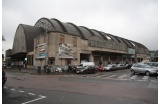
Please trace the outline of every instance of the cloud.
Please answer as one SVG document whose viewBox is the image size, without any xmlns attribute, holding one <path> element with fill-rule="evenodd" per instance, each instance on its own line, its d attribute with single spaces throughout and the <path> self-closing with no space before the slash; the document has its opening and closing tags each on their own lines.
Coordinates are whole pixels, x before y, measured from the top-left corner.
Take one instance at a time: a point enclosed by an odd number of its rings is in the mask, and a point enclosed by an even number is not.
<svg viewBox="0 0 160 104">
<path fill-rule="evenodd" d="M 42 17 L 51 18 L 55 18 L 63 22 L 69 22 L 73 23 L 78 26 L 84 26 L 89 28 L 94 29 L 115 35 L 141 43 L 151 50 L 155 50 L 158 49 L 158 38 L 157 40 L 158 34 L 158 0 L 99 0 L 71 0 L 47 0 L 43 1 L 35 0 L 30 1 L 26 0 L 2 0 L 2 33 L 6 37 L 6 41 L 3 45 L 4 49 L 12 48 L 14 37 L 17 27 L 20 23 L 24 24 L 33 25 Z"/>
</svg>

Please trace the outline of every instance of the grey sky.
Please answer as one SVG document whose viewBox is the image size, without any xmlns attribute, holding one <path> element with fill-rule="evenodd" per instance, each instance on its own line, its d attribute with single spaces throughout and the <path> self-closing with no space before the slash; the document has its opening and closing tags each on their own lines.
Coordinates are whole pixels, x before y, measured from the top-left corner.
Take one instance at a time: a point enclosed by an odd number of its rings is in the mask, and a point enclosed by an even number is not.
<svg viewBox="0 0 160 104">
<path fill-rule="evenodd" d="M 63 22 L 69 22 L 73 23 L 78 26 L 84 26 L 89 28 L 98 30 L 131 40 L 141 43 L 146 46 L 150 50 L 158 50 L 158 0 L 2 0 L 2 33 L 6 39 L 2 44 L 3 49 L 6 50 L 13 47 L 14 36 L 18 25 L 22 23 L 23 24 L 31 25 L 33 26 L 39 19 L 43 17 L 50 18 L 55 18 Z"/>
</svg>

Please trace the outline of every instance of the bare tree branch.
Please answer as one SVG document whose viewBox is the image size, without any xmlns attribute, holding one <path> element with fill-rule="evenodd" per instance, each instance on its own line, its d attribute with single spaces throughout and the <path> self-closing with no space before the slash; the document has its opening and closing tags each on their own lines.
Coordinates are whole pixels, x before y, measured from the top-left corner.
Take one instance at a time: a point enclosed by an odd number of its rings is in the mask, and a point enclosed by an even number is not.
<svg viewBox="0 0 160 104">
<path fill-rule="evenodd" d="M 2 36 L 2 41 L 6 41 L 3 35 Z"/>
</svg>

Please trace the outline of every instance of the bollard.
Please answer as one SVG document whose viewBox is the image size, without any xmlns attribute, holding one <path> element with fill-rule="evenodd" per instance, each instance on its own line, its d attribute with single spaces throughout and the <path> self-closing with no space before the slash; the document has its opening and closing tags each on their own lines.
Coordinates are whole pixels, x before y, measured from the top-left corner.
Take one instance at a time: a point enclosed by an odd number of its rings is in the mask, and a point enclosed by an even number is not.
<svg viewBox="0 0 160 104">
<path fill-rule="evenodd" d="M 41 67 L 39 66 L 37 66 L 37 73 L 41 73 Z"/>
</svg>

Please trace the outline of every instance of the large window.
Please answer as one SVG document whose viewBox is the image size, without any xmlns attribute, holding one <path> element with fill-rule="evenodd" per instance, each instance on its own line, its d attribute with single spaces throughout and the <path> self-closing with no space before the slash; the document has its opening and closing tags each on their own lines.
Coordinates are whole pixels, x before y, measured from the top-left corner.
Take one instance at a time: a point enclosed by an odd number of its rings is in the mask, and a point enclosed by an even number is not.
<svg viewBox="0 0 160 104">
<path fill-rule="evenodd" d="M 60 35 L 60 43 L 64 43 L 65 41 L 64 42 L 65 38 L 64 35 Z"/>
<path fill-rule="evenodd" d="M 72 42 L 73 42 L 73 46 L 77 46 L 77 38 L 75 37 L 73 37 Z"/>
</svg>

